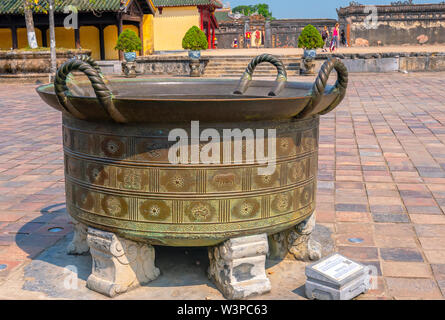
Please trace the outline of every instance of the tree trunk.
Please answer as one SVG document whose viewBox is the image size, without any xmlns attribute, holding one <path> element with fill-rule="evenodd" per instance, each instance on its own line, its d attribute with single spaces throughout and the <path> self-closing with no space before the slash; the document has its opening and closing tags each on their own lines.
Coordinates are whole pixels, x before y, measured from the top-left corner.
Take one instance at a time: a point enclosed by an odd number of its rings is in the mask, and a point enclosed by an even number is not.
<svg viewBox="0 0 445 320">
<path fill-rule="evenodd" d="M 33 49 L 37 48 L 38 46 L 36 38 L 35 30 L 34 25 L 33 16 L 31 4 L 29 0 L 25 0 L 24 3 L 24 9 L 26 25 L 28 42 L 29 47 Z"/>
<path fill-rule="evenodd" d="M 53 0 L 48 0 L 49 4 L 49 16 L 50 38 L 50 50 L 51 62 L 51 66 L 50 73 L 51 71 L 51 76 L 54 76 L 57 70 L 56 49 L 55 30 L 54 13 L 55 5 L 55 1 Z"/>
</svg>

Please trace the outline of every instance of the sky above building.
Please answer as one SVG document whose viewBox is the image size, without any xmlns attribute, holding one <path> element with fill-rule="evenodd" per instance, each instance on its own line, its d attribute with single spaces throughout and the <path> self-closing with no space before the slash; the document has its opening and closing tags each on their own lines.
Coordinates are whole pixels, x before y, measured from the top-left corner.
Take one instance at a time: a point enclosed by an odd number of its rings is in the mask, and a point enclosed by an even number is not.
<svg viewBox="0 0 445 320">
<path fill-rule="evenodd" d="M 251 5 L 261 3 L 267 3 L 270 7 L 274 17 L 279 19 L 294 18 L 337 18 L 336 8 L 343 7 L 347 7 L 352 0 L 220 0 L 225 4 L 229 4 L 233 8 L 239 5 Z M 355 1 L 365 5 L 374 5 L 389 4 L 397 0 L 357 0 Z M 439 3 L 445 0 L 414 0 L 414 4 L 435 3 Z"/>
</svg>

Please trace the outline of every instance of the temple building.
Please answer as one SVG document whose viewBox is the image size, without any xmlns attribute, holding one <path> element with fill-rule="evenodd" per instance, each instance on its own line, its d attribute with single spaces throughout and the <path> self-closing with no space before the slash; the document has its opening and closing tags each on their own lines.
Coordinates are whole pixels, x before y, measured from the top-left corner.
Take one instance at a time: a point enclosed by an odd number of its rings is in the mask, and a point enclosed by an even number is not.
<svg viewBox="0 0 445 320">
<path fill-rule="evenodd" d="M 401 1 L 392 5 L 381 5 L 373 6 L 376 10 L 374 17 L 368 6 L 353 2 L 347 7 L 338 9 L 337 11 L 341 28 L 345 30 L 348 38 L 348 43 L 358 46 L 412 45 L 415 44 L 436 44 L 445 43 L 445 2 L 434 4 L 410 4 Z"/>
<path fill-rule="evenodd" d="M 156 9 L 151 0 L 96 0 L 91 2 L 87 1 L 64 0 L 58 2 L 55 9 L 56 41 L 57 48 L 82 48 L 92 50 L 92 57 L 98 60 L 119 59 L 119 53 L 114 49 L 119 34 L 125 29 L 132 29 L 139 35 L 143 43 L 143 48 L 139 54 L 150 54 L 153 50 L 153 37 L 152 22 Z M 0 49 L 23 48 L 28 47 L 27 36 L 22 0 L 1 0 L 0 5 Z M 49 28 L 48 15 L 44 13 L 34 13 L 33 17 L 38 45 L 42 47 L 49 47 Z M 78 12 L 78 29 L 65 29 L 64 20 L 70 13 L 64 13 L 64 8 L 70 5 L 76 5 Z"/>
<path fill-rule="evenodd" d="M 221 2 L 217 0 L 154 0 L 154 3 L 158 10 L 154 17 L 154 47 L 155 51 L 159 51 L 182 50 L 182 39 L 189 28 L 195 25 L 200 27 L 206 34 L 209 44 L 209 49 L 215 48 L 214 40 L 215 36 L 215 30 L 219 27 L 214 14 L 216 9 L 222 8 Z"/>
<path fill-rule="evenodd" d="M 214 48 L 215 30 L 218 26 L 214 13 L 215 9 L 223 7 L 219 0 L 97 0 L 93 1 L 59 0 L 55 8 L 56 44 L 57 48 L 77 48 L 90 49 L 95 60 L 116 60 L 120 58 L 118 51 L 114 49 L 119 34 L 126 29 L 130 29 L 136 32 L 142 40 L 143 48 L 137 55 L 149 55 L 155 51 L 182 50 L 182 39 L 189 28 L 195 25 L 200 27 L 205 32 L 209 42 L 209 48 Z M 0 50 L 28 48 L 27 32 L 23 10 L 23 0 L 0 0 Z M 37 42 L 40 47 L 49 47 L 49 28 L 48 15 L 44 13 L 33 13 Z M 65 8 L 72 5 L 78 9 L 78 29 L 65 29 L 64 22 L 71 12 L 65 13 Z"/>
</svg>

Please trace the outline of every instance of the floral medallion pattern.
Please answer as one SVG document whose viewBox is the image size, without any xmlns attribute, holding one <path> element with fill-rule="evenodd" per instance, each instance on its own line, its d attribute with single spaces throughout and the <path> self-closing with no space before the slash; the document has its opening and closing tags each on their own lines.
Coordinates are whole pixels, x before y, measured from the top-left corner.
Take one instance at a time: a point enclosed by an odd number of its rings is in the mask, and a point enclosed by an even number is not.
<svg viewBox="0 0 445 320">
<path fill-rule="evenodd" d="M 276 169 L 274 173 L 270 175 L 261 175 L 257 174 L 254 178 L 255 183 L 261 188 L 270 188 L 276 186 L 276 185 L 279 181 L 279 179 L 280 175 L 279 170 Z"/>
<path fill-rule="evenodd" d="M 272 202 L 272 207 L 274 211 L 281 213 L 290 211 L 292 206 L 292 197 L 291 195 L 287 193 L 288 194 L 279 194 L 275 196 L 273 201 Z"/>
<path fill-rule="evenodd" d="M 108 195 L 103 198 L 101 202 L 102 208 L 105 212 L 107 214 L 114 217 L 121 217 L 119 218 L 125 217 L 128 213 L 128 207 L 127 203 L 124 198 L 113 196 L 108 196 Z"/>
<path fill-rule="evenodd" d="M 171 210 L 169 206 L 163 201 L 157 200 L 149 200 L 141 203 L 139 209 L 141 214 L 146 220 L 157 221 L 163 221 L 167 219 L 171 214 Z"/>
<path fill-rule="evenodd" d="M 116 158 L 122 158 L 125 152 L 125 147 L 124 143 L 120 140 L 116 138 L 107 137 L 105 138 L 104 138 L 101 144 L 101 147 L 104 154 L 109 157 Z"/>
<path fill-rule="evenodd" d="M 162 172 L 161 181 L 161 185 L 164 190 L 171 192 L 188 192 L 195 188 L 196 182 L 191 173 L 185 170 L 166 170 Z"/>
<path fill-rule="evenodd" d="M 235 216 L 241 219 L 249 219 L 254 217 L 258 215 L 260 208 L 260 203 L 255 199 L 247 199 L 245 200 L 241 200 L 237 202 L 234 208 L 233 213 Z"/>
<path fill-rule="evenodd" d="M 310 204 L 313 200 L 314 192 L 314 188 L 313 184 L 310 184 L 301 189 L 301 193 L 299 198 L 300 200 L 300 208 L 304 207 Z"/>
</svg>

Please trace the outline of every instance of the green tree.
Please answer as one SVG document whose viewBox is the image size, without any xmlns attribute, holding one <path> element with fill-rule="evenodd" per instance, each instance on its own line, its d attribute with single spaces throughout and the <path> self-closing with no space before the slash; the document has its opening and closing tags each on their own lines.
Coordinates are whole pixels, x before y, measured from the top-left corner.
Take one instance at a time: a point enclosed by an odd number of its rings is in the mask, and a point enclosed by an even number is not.
<svg viewBox="0 0 445 320">
<path fill-rule="evenodd" d="M 232 9 L 232 12 L 236 12 L 244 14 L 246 16 L 248 16 L 254 13 L 257 13 L 268 19 L 274 19 L 271 12 L 268 4 L 259 3 L 261 4 L 251 5 L 241 5 L 236 7 Z"/>
<path fill-rule="evenodd" d="M 117 50 L 121 50 L 125 52 L 134 52 L 142 49 L 142 44 L 141 40 L 138 36 L 133 30 L 127 29 L 126 29 L 119 35 L 115 49 Z"/>
<path fill-rule="evenodd" d="M 324 43 L 321 36 L 319 32 L 313 25 L 309 24 L 302 31 L 298 39 L 298 47 L 310 50 L 318 48 L 322 48 L 324 45 Z"/>
<path fill-rule="evenodd" d="M 192 26 L 186 33 L 182 41 L 182 45 L 184 49 L 192 50 L 195 51 L 204 50 L 208 48 L 208 42 L 205 34 L 201 29 L 196 26 Z"/>
</svg>

